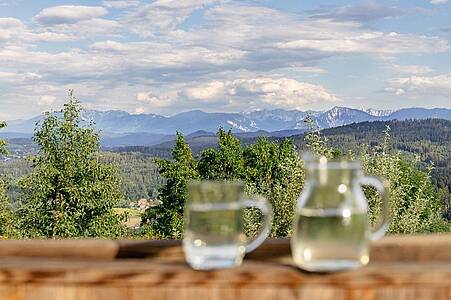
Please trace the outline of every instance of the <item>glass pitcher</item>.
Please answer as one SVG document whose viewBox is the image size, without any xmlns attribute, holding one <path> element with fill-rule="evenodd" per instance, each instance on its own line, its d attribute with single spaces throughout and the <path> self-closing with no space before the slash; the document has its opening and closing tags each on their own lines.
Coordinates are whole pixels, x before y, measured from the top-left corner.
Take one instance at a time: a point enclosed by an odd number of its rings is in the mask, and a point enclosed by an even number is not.
<svg viewBox="0 0 451 300">
<path fill-rule="evenodd" d="M 293 236 L 291 240 L 292 255 L 297 266 L 308 271 L 317 272 L 324 272 L 356 268 L 369 263 L 369 251 L 370 241 L 378 239 L 384 235 L 387 229 L 389 221 L 389 210 L 388 195 L 383 183 L 377 178 L 364 176 L 359 162 L 330 162 L 325 157 L 315 160 L 306 154 L 305 159 L 307 174 L 305 186 L 298 200 L 296 208 Z M 382 207 L 382 217 L 374 229 L 370 228 L 368 217 L 368 204 L 362 189 L 363 185 L 373 186 L 383 198 Z"/>
</svg>

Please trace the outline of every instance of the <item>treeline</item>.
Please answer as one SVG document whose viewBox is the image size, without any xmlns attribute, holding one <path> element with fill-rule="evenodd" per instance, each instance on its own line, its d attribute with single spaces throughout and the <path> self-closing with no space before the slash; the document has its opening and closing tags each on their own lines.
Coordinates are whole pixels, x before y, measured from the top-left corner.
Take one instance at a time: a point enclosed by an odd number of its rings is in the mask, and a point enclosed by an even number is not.
<svg viewBox="0 0 451 300">
<path fill-rule="evenodd" d="M 159 197 L 161 205 L 149 208 L 143 216 L 143 226 L 145 234 L 154 238 L 180 238 L 183 233 L 183 208 L 187 195 L 186 182 L 193 179 L 240 180 L 245 181 L 247 193 L 263 195 L 269 199 L 274 208 L 274 218 L 271 236 L 290 236 L 291 226 L 296 200 L 305 182 L 303 166 L 292 140 L 286 139 L 280 142 L 270 141 L 264 137 L 249 145 L 243 146 L 238 138 L 234 137 L 232 133 L 219 130 L 217 135 L 218 143 L 216 147 L 203 150 L 198 156 L 194 156 L 189 146 L 182 135 L 178 134 L 175 146 L 172 151 L 172 159 L 163 159 L 158 162 L 163 176 L 167 178 L 167 184 L 160 190 Z M 308 118 L 310 132 L 304 136 L 305 148 L 318 155 L 334 158 L 357 159 L 362 161 L 366 173 L 377 175 L 386 179 L 390 187 L 390 199 L 392 220 L 388 229 L 389 233 L 421 233 L 450 231 L 449 225 L 442 217 L 440 199 L 434 188 L 430 178 L 430 168 L 423 172 L 418 166 L 418 162 L 390 150 L 390 128 L 385 128 L 381 146 L 374 147 L 361 147 L 358 152 L 350 151 L 344 153 L 328 145 L 328 140 L 314 127 L 313 120 Z M 365 193 L 369 201 L 369 219 L 375 223 L 381 210 L 381 201 L 374 190 L 366 189 Z M 252 236 L 259 222 L 259 216 L 249 210 L 246 214 L 246 232 Z"/>
<path fill-rule="evenodd" d="M 158 166 L 155 161 L 155 157 L 151 157 L 137 153 L 126 153 L 102 152 L 101 157 L 102 162 L 114 164 L 118 169 L 121 179 L 121 190 L 124 196 L 117 206 L 122 207 L 129 207 L 130 202 L 143 198 L 148 199 L 155 199 L 158 193 L 158 189 L 165 183 L 165 179 L 160 175 Z"/>
<path fill-rule="evenodd" d="M 430 172 L 430 177 L 441 200 L 444 216 L 451 222 L 451 121 L 438 119 L 420 120 L 362 122 L 334 128 L 325 129 L 321 131 L 322 136 L 327 139 L 327 144 L 342 154 L 346 154 L 350 151 L 357 154 L 366 148 L 376 149 L 382 147 L 383 140 L 381 136 L 388 125 L 391 129 L 390 134 L 390 148 L 392 152 L 400 151 L 406 159 L 415 161 L 418 168 L 425 172 Z M 147 155 L 167 158 L 171 158 L 172 147 L 173 143 L 164 144 L 150 147 L 144 146 L 122 147 L 114 150 L 122 153 L 137 152 Z M 217 136 L 198 136 L 186 140 L 195 156 L 200 155 L 205 149 L 217 144 Z M 290 137 L 299 153 L 306 150 L 306 134 Z M 246 146 L 257 142 L 259 138 L 239 138 L 242 145 Z M 280 142 L 281 138 L 267 138 L 272 142 Z"/>
<path fill-rule="evenodd" d="M 5 238 L 55 238 L 100 237 L 116 238 L 130 236 L 160 239 L 183 237 L 183 216 L 188 181 L 202 179 L 227 180 L 243 180 L 247 194 L 263 194 L 274 206 L 274 221 L 271 232 L 272 237 L 290 236 L 295 203 L 305 181 L 305 171 L 296 146 L 296 140 L 286 139 L 279 141 L 260 138 L 251 143 L 244 144 L 229 131 L 218 130 L 216 147 L 205 149 L 195 156 L 182 134 L 178 134 L 170 159 L 153 159 L 132 154 L 126 156 L 100 152 L 99 134 L 94 131 L 93 126 L 82 126 L 80 102 L 70 92 L 70 98 L 60 113 L 49 114 L 37 127 L 33 141 L 39 146 L 39 152 L 28 161 L 28 171 L 15 181 L 17 200 L 15 206 L 7 196 L 8 178 L 0 180 L 0 235 Z M 392 213 L 392 221 L 389 228 L 389 233 L 420 233 L 449 231 L 449 225 L 442 217 L 439 197 L 433 186 L 430 175 L 431 169 L 422 170 L 419 166 L 420 161 L 402 155 L 390 147 L 390 131 L 386 129 L 380 145 L 366 146 L 344 152 L 330 146 L 330 141 L 321 134 L 309 117 L 308 122 L 311 131 L 302 138 L 304 147 L 314 153 L 331 158 L 360 159 L 367 173 L 377 175 L 386 179 L 390 185 L 390 197 Z M 125 226 L 126 215 L 115 212 L 114 208 L 123 205 L 128 200 L 124 193 L 124 182 L 130 189 L 129 194 L 135 193 L 133 197 L 156 197 L 160 204 L 148 208 L 142 216 L 142 228 L 136 231 L 128 230 Z M 246 233 L 251 236 L 259 226 L 260 218 L 258 211 L 250 209 L 245 211 Z M 380 200 L 375 191 L 367 188 L 366 193 L 370 206 L 370 220 L 376 220 L 380 209 Z M 0 143 L 0 151 L 6 152 L 5 143 Z M 129 182 L 122 181 L 125 176 L 129 176 Z"/>
<path fill-rule="evenodd" d="M 197 179 L 220 180 L 243 180 L 246 184 L 246 192 L 250 194 L 260 194 L 265 196 L 272 204 L 274 212 L 274 222 L 272 227 L 271 236 L 286 236 L 290 235 L 294 209 L 294 203 L 300 192 L 303 184 L 304 172 L 301 161 L 294 148 L 291 140 L 285 140 L 280 143 L 270 142 L 266 139 L 262 139 L 246 148 L 242 147 L 240 141 L 230 133 L 219 129 L 217 149 L 210 148 L 203 151 L 199 157 L 194 157 L 192 151 L 181 134 L 177 134 L 177 140 L 172 152 L 172 160 L 157 160 L 161 173 L 167 180 L 167 184 L 160 189 L 158 198 L 162 204 L 158 206 L 149 208 L 143 215 L 142 225 L 144 234 L 153 238 L 180 238 L 183 234 L 183 212 L 187 194 L 187 181 Z M 252 235 L 259 226 L 260 216 L 253 210 L 248 210 L 245 217 L 247 234 Z"/>
<path fill-rule="evenodd" d="M 99 161 L 116 165 L 121 179 L 120 189 L 124 197 L 118 204 L 118 207 L 128 208 L 131 202 L 135 202 L 139 199 L 143 198 L 148 199 L 155 199 L 158 189 L 164 184 L 165 180 L 159 173 L 157 164 L 155 162 L 155 158 L 139 153 L 127 153 L 99 152 Z M 12 203 L 13 207 L 17 207 L 19 199 L 20 189 L 18 185 L 19 179 L 29 174 L 32 170 L 32 161 L 25 159 L 12 159 L 0 163 L 0 174 L 2 174 L 3 180 L 7 187 L 7 194 Z"/>
<path fill-rule="evenodd" d="M 410 160 L 416 161 L 419 168 L 426 172 L 430 172 L 430 176 L 435 188 L 438 193 L 442 203 L 444 217 L 451 222 L 451 121 L 438 119 L 427 119 L 425 120 L 387 121 L 388 122 L 364 122 L 323 130 L 322 134 L 328 141 L 328 145 L 338 150 L 342 153 L 346 153 L 349 151 L 358 152 L 365 148 L 380 148 L 383 144 L 383 139 L 381 139 L 381 133 L 388 125 L 390 128 L 390 146 L 393 151 L 399 151 Z M 301 149 L 305 148 L 305 135 L 292 137 L 296 146 Z"/>
</svg>

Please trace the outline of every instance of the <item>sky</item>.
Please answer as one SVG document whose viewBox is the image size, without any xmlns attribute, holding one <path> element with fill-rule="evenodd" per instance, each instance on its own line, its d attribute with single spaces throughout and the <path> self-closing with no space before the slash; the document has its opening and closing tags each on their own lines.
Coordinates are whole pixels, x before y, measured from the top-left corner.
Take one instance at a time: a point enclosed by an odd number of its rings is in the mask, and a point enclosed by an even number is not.
<svg viewBox="0 0 451 300">
<path fill-rule="evenodd" d="M 28 118 L 59 107 L 67 100 L 68 89 L 72 89 L 87 109 L 108 110 L 124 110 L 134 114 L 147 113 L 170 115 L 194 109 L 218 112 L 234 112 L 276 108 L 306 110 L 325 110 L 335 106 L 362 108 L 391 109 L 406 107 L 451 107 L 451 0 L 319 1 L 281 0 L 269 1 L 188 0 L 126 1 L 46 1 L 0 0 L 0 120 Z"/>
</svg>

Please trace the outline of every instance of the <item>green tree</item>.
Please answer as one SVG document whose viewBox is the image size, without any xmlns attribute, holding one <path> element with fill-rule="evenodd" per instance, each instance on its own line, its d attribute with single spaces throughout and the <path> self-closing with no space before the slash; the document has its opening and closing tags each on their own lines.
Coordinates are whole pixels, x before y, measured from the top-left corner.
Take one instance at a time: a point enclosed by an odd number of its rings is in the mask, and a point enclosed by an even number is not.
<svg viewBox="0 0 451 300">
<path fill-rule="evenodd" d="M 37 125 L 34 137 L 34 141 L 40 148 L 38 155 L 32 158 L 33 168 L 31 173 L 19 181 L 19 185 L 22 190 L 19 199 L 21 203 L 17 213 L 20 220 L 20 228 L 22 236 L 35 237 L 67 238 L 72 237 L 117 237 L 124 233 L 125 229 L 122 223 L 124 216 L 114 213 L 113 208 L 123 197 L 120 191 L 120 178 L 114 165 L 99 162 L 99 135 L 95 133 L 92 124 L 86 127 L 82 126 L 81 114 L 82 110 L 79 102 L 70 90 L 68 101 L 61 112 L 56 114 L 47 113 L 44 121 Z"/>
<path fill-rule="evenodd" d="M 276 237 L 290 236 L 292 229 L 292 224 L 294 216 L 295 205 L 304 182 L 304 171 L 301 160 L 296 152 L 291 140 L 285 139 L 280 143 L 270 142 L 265 138 L 260 138 L 256 142 L 245 149 L 244 153 L 245 167 L 245 178 L 248 194 L 260 194 L 266 197 L 271 203 L 273 207 L 274 215 L 271 236 Z M 251 210 L 247 212 L 246 216 L 247 228 L 248 234 L 252 235 L 258 228 L 259 221 L 255 212 Z"/>
<path fill-rule="evenodd" d="M 391 144 L 390 127 L 387 126 L 384 135 L 382 145 L 371 149 L 366 145 L 361 145 L 359 153 L 355 154 L 351 152 L 341 158 L 355 158 L 361 161 L 366 174 L 375 175 L 384 179 L 389 187 L 389 195 L 391 211 L 391 222 L 387 231 L 392 234 L 403 234 L 437 232 L 449 231 L 449 227 L 441 215 L 441 205 L 440 200 L 431 180 L 432 165 L 425 171 L 420 170 L 418 158 L 412 159 L 397 152 L 391 153 Z M 307 148 L 313 151 L 318 155 L 325 155 L 330 158 L 334 157 L 339 152 L 327 147 L 327 140 L 317 131 L 306 138 Z M 369 204 L 369 220 L 374 223 L 380 216 L 381 210 L 381 199 L 376 191 L 372 188 L 365 187 L 364 191 Z"/>
<path fill-rule="evenodd" d="M 2 139 L 0 139 L 0 155 L 6 156 L 7 154 L 8 156 L 8 151 L 6 141 Z M 0 129 L 2 129 L 6 127 L 6 123 L 1 121 L 0 122 Z"/>
<path fill-rule="evenodd" d="M 143 222 L 149 236 L 160 238 L 180 238 L 183 233 L 183 207 L 187 196 L 186 182 L 191 179 L 228 180 L 244 180 L 246 193 L 250 195 L 260 194 L 264 196 L 272 203 L 274 210 L 274 219 L 271 234 L 274 238 L 290 236 L 296 201 L 304 184 L 304 168 L 291 139 L 271 142 L 264 138 L 258 139 L 255 143 L 245 147 L 231 132 L 220 129 L 218 133 L 218 148 L 205 149 L 201 154 L 197 163 L 182 135 L 177 134 L 177 142 L 173 150 L 173 160 L 158 160 L 160 174 L 167 179 L 166 185 L 160 190 L 159 197 L 161 204 L 146 211 Z M 306 148 L 319 156 L 325 156 L 330 159 L 338 157 L 361 160 L 365 173 L 379 176 L 386 179 L 390 186 L 390 199 L 393 218 L 388 233 L 415 233 L 448 231 L 449 229 L 440 214 L 440 201 L 433 187 L 430 176 L 431 167 L 426 172 L 421 170 L 416 161 L 397 153 L 391 153 L 390 132 L 386 131 L 383 145 L 374 149 L 362 144 L 360 152 L 349 151 L 345 156 L 329 145 L 328 141 L 314 124 L 312 117 L 308 121 L 310 130 L 305 137 Z M 380 214 L 381 199 L 375 190 L 366 186 L 364 190 L 369 202 L 369 218 L 374 223 Z M 260 221 L 258 210 L 250 209 L 245 211 L 246 233 L 251 236 L 257 231 Z"/>
<path fill-rule="evenodd" d="M 0 237 L 5 238 L 12 236 L 13 218 L 10 202 L 6 194 L 7 187 L 4 178 L 0 177 Z M 8 151 L 6 141 L 0 139 L 0 155 L 4 155 L 4 156 L 8 155 Z M 6 127 L 6 123 L 0 121 L 0 129 L 1 129 Z M 4 176 L 1 173 L 0 176 Z"/>
<path fill-rule="evenodd" d="M 218 142 L 218 149 L 214 149 L 210 148 L 203 151 L 200 158 L 198 168 L 200 174 L 203 179 L 226 180 L 235 180 L 243 178 L 245 166 L 244 165 L 243 150 L 239 139 L 233 136 L 232 131 L 225 132 L 222 128 L 217 132 Z"/>
<path fill-rule="evenodd" d="M 239 139 L 234 136 L 230 131 L 226 132 L 221 128 L 218 132 L 218 149 L 207 149 L 202 152 L 198 167 L 201 179 L 226 180 L 241 180 L 245 182 L 246 193 L 250 195 L 261 195 L 267 198 L 272 204 L 274 211 L 274 219 L 272 229 L 272 236 L 287 236 L 291 231 L 295 203 L 303 184 L 303 171 L 301 161 L 295 150 L 293 143 L 287 139 L 279 143 L 271 142 L 264 138 L 259 138 L 257 142 L 247 147 L 242 147 Z M 261 215 L 257 209 L 247 209 L 245 213 L 246 231 L 248 235 L 254 235 L 259 227 Z"/>
<path fill-rule="evenodd" d="M 10 202 L 6 194 L 6 185 L 4 181 L 0 177 L 0 238 L 9 238 L 14 236 L 14 220 Z"/>
<path fill-rule="evenodd" d="M 320 134 L 320 130 L 313 118 L 309 113 L 304 121 L 307 125 L 308 131 L 304 138 L 307 150 L 314 154 L 319 156 L 323 156 L 330 159 L 339 156 L 340 154 L 338 150 L 328 146 L 328 139 Z"/>
<path fill-rule="evenodd" d="M 422 171 L 419 167 L 419 159 L 412 160 L 398 153 L 390 153 L 390 127 L 387 127 L 384 133 L 383 145 L 373 150 L 367 149 L 360 156 L 365 172 L 369 174 L 373 174 L 385 179 L 389 186 L 391 213 L 391 221 L 388 230 L 389 233 L 403 234 L 420 233 L 440 232 L 449 231 L 449 226 L 442 217 L 440 198 L 435 190 L 431 180 L 432 164 L 426 171 Z M 378 218 L 381 208 L 381 199 L 372 189 L 365 189 L 365 193 L 368 199 L 370 208 L 369 214 L 370 220 L 374 221 Z"/>
<path fill-rule="evenodd" d="M 176 143 L 172 152 L 172 160 L 157 160 L 160 174 L 166 178 L 166 183 L 160 190 L 157 198 L 161 203 L 156 206 L 148 208 L 142 215 L 142 225 L 147 236 L 160 239 L 175 238 L 182 238 L 184 222 L 183 216 L 185 203 L 187 196 L 187 181 L 200 178 L 197 171 L 197 163 L 188 144 L 182 134 L 177 133 Z"/>
</svg>

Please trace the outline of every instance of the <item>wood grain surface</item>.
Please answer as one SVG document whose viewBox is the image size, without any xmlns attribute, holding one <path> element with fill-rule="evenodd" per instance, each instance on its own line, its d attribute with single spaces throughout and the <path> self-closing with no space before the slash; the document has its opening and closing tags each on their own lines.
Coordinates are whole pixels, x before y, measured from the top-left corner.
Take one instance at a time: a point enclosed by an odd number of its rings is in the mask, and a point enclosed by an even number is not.
<svg viewBox="0 0 451 300">
<path fill-rule="evenodd" d="M 0 299 L 124 299 L 237 299 L 331 299 L 335 300 L 372 299 L 451 299 L 451 235 L 432 235 L 428 236 L 391 236 L 374 243 L 371 249 L 371 263 L 366 267 L 351 271 L 322 274 L 304 272 L 293 266 L 288 240 L 269 240 L 257 250 L 248 256 L 239 268 L 205 272 L 195 271 L 186 266 L 179 241 L 129 241 L 83 240 L 0 241 Z"/>
</svg>

